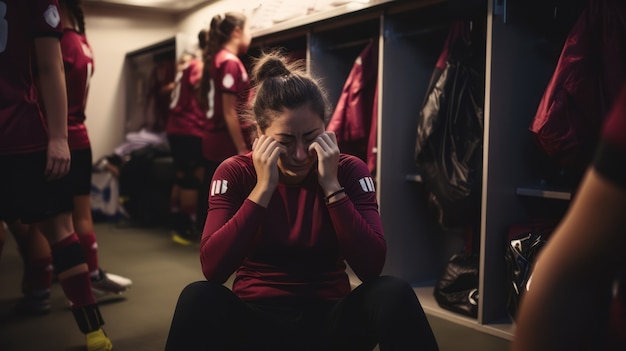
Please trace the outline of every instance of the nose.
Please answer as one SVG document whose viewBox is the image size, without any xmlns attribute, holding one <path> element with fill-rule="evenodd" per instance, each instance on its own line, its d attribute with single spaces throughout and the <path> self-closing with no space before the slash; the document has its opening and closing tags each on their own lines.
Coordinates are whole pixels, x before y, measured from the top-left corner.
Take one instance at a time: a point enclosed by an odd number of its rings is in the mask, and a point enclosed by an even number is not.
<svg viewBox="0 0 626 351">
<path fill-rule="evenodd" d="M 296 149 L 294 155 L 294 159 L 297 161 L 301 161 L 306 160 L 309 154 L 308 149 L 308 145 L 304 143 L 300 142 L 298 142 L 296 146 Z"/>
</svg>

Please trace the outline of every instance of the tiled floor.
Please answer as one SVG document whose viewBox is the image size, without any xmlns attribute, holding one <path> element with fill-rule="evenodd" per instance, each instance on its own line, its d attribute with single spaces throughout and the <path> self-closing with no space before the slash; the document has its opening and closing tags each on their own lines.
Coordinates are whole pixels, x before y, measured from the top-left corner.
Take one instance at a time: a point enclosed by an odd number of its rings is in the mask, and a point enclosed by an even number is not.
<svg viewBox="0 0 626 351">
<path fill-rule="evenodd" d="M 200 269 L 197 247 L 183 247 L 172 243 L 167 232 L 158 228 L 143 228 L 121 227 L 108 223 L 97 224 L 96 231 L 99 239 L 100 263 L 105 270 L 131 278 L 134 283 L 132 289 L 121 298 L 105 300 L 101 305 L 101 310 L 106 323 L 105 327 L 113 342 L 115 351 L 154 351 L 163 349 L 178 294 L 187 283 L 203 278 Z M 45 316 L 25 318 L 16 315 L 12 309 L 20 295 L 20 283 L 22 264 L 13 240 L 9 235 L 0 263 L 0 351 L 29 351 L 34 350 L 57 351 L 73 351 L 84 350 L 83 336 L 76 328 L 68 309 L 60 287 L 55 283 L 52 293 L 53 312 Z M 442 351 L 506 351 L 509 347 L 508 341 L 433 317 L 428 316 Z"/>
</svg>

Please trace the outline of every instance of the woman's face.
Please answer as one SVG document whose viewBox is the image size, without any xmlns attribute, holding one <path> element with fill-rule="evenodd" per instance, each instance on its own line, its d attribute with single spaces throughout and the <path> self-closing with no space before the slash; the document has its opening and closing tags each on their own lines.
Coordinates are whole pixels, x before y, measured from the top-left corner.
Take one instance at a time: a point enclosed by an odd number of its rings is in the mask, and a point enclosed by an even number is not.
<svg viewBox="0 0 626 351">
<path fill-rule="evenodd" d="M 287 152 L 280 157 L 277 164 L 281 174 L 281 180 L 286 183 L 296 183 L 302 181 L 316 163 L 317 156 L 314 150 L 309 151 L 309 147 L 314 140 L 325 131 L 325 127 L 324 122 L 320 116 L 312 111 L 308 106 L 304 106 L 291 110 L 286 110 L 267 127 L 264 134 L 271 137 L 286 147 Z"/>
<path fill-rule="evenodd" d="M 251 43 L 252 37 L 250 26 L 249 22 L 251 21 L 247 20 L 244 23 L 244 27 L 242 28 L 241 37 L 241 41 L 239 47 L 239 54 L 243 54 L 247 52 Z"/>
</svg>

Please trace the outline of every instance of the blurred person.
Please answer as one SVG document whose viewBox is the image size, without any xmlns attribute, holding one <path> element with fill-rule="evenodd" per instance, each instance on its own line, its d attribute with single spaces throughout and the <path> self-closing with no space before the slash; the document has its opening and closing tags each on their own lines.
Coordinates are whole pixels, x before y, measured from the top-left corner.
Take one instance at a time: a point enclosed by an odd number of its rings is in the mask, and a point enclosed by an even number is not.
<svg viewBox="0 0 626 351">
<path fill-rule="evenodd" d="M 0 94 L 3 98 L 0 107 L 0 163 L 4 166 L 0 176 L 0 219 L 11 223 L 19 220 L 25 224 L 35 224 L 49 242 L 54 267 L 79 329 L 85 334 L 87 350 L 111 350 L 113 345 L 102 329 L 104 322 L 92 291 L 88 268 L 80 241 L 74 230 L 71 213 L 72 201 L 69 190 L 70 151 L 68 144 L 67 115 L 67 100 L 63 62 L 60 41 L 62 26 L 58 2 L 54 0 L 36 0 L 28 2 L 0 2 L 2 25 L 0 45 Z M 40 84 L 37 92 L 31 69 L 33 65 L 37 70 Z M 39 106 L 37 94 L 41 97 L 45 118 Z"/>
<path fill-rule="evenodd" d="M 240 117 L 240 112 L 249 101 L 249 78 L 245 67 L 238 56 L 247 52 L 251 42 L 249 23 L 245 15 L 237 12 L 228 12 L 223 15 L 217 15 L 212 18 L 207 36 L 207 44 L 203 54 L 204 64 L 198 99 L 206 117 L 203 139 L 203 154 L 206 164 L 203 185 L 202 196 L 203 200 L 209 192 L 208 183 L 218 165 L 227 158 L 234 155 L 247 153 L 251 146 L 251 125 Z M 199 210 L 199 222 L 203 224 L 206 217 L 206 202 L 202 201 Z M 189 237 L 187 243 L 197 242 L 199 237 Z"/>
<path fill-rule="evenodd" d="M 626 243 L 626 217 L 623 212 L 626 207 L 626 81 L 621 91 L 604 124 L 602 136 L 593 161 L 581 183 L 566 214 L 538 257 L 528 289 L 522 298 L 512 345 L 512 351 L 597 350 L 626 350 L 626 257 L 622 251 Z"/>
<path fill-rule="evenodd" d="M 203 69 L 203 62 L 194 54 L 184 53 L 179 61 L 179 69 L 171 93 L 171 100 L 166 132 L 175 167 L 175 178 L 170 197 L 171 228 L 173 232 L 173 241 L 185 245 L 190 244 L 190 239 L 198 236 L 197 214 L 198 210 L 198 197 L 204 176 L 204 161 L 202 151 L 202 141 L 206 116 L 198 101 L 200 85 Z M 198 35 L 199 49 L 204 50 L 206 46 L 206 30 L 201 30 Z"/>
<path fill-rule="evenodd" d="M 437 350 L 438 346 L 423 310 L 411 286 L 402 279 L 380 275 L 386 258 L 386 245 L 372 178 L 366 164 L 357 157 L 340 153 L 334 133 L 325 131 L 329 111 L 327 99 L 316 81 L 305 73 L 300 63 L 288 64 L 284 56 L 271 53 L 260 58 L 252 72 L 256 95 L 251 108 L 257 127 L 258 138 L 254 141 L 251 153 L 232 156 L 220 164 L 212 179 L 208 213 L 201 242 L 200 257 L 205 281 L 190 283 L 180 294 L 172 321 L 165 350 L 371 350 L 379 343 L 381 350 Z M 345 264 L 350 266 L 362 283 L 352 291 Z M 222 285 L 235 273 L 232 290 Z"/>
<path fill-rule="evenodd" d="M 91 188 L 92 154 L 89 137 L 85 124 L 85 111 L 91 77 L 94 71 L 94 60 L 93 53 L 86 37 L 84 17 L 81 0 L 60 0 L 64 32 L 61 42 L 61 46 L 65 70 L 68 102 L 68 137 L 72 160 L 69 175 L 71 179 L 73 196 L 73 207 L 72 216 L 74 227 L 86 256 L 92 282 L 92 288 L 97 297 L 112 293 L 116 295 L 127 290 L 133 284 L 130 279 L 103 271 L 100 267 L 98 257 L 98 244 L 91 213 L 90 192 Z"/>
</svg>

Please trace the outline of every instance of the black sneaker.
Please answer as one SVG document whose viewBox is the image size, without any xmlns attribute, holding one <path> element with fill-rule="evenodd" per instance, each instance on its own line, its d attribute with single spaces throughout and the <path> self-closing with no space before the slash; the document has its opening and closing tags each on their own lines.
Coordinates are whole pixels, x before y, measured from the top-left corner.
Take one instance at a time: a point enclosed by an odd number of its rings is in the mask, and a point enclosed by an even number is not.
<svg viewBox="0 0 626 351">
<path fill-rule="evenodd" d="M 39 316 L 47 314 L 51 311 L 50 291 L 42 293 L 34 294 L 28 294 L 23 297 L 18 303 L 16 307 L 16 311 L 20 314 L 30 316 Z"/>
<path fill-rule="evenodd" d="M 172 231 L 172 240 L 178 244 L 187 246 L 196 244 L 200 242 L 200 237 L 195 230 L 189 229 L 185 230 L 176 230 Z"/>
</svg>

